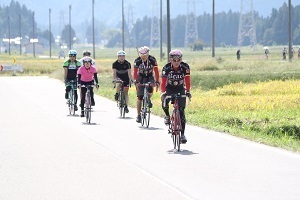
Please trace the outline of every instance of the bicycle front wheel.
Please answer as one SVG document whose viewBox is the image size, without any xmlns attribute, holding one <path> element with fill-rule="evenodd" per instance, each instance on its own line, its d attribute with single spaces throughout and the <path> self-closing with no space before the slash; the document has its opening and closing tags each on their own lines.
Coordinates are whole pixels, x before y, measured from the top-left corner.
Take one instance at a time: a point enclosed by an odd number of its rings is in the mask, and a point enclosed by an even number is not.
<svg viewBox="0 0 300 200">
<path fill-rule="evenodd" d="M 74 91 L 70 90 L 68 93 L 68 106 L 70 116 L 72 113 L 72 104 L 73 104 L 72 100 L 73 96 L 72 98 L 73 94 L 71 93 Z"/>
<path fill-rule="evenodd" d="M 125 118 L 125 99 L 124 92 L 120 91 L 119 96 L 119 104 L 120 116 L 121 118 Z"/>
<path fill-rule="evenodd" d="M 75 115 L 75 98 L 74 89 L 70 90 L 72 91 L 71 100 L 71 114 L 74 115 Z"/>
<path fill-rule="evenodd" d="M 146 127 L 146 123 L 147 111 L 147 97 L 144 96 L 142 103 L 141 115 L 142 121 L 142 126 L 144 126 L 145 125 Z"/>
<path fill-rule="evenodd" d="M 91 98 L 89 95 L 86 99 L 86 104 L 85 113 L 86 119 L 86 123 L 90 123 L 91 121 Z"/>
<path fill-rule="evenodd" d="M 176 150 L 180 151 L 181 138 L 180 133 L 181 135 L 181 124 L 179 112 L 175 112 L 174 114 L 173 112 L 173 133 L 172 135 L 173 139 L 174 149 L 178 149 Z"/>
</svg>

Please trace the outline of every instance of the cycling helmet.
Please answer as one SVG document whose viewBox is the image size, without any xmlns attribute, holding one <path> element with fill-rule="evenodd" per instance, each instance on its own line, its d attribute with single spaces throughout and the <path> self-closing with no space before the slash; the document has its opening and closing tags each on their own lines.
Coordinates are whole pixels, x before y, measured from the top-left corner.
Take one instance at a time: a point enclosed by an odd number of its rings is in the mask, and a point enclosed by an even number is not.
<svg viewBox="0 0 300 200">
<path fill-rule="evenodd" d="M 68 53 L 68 55 L 75 55 L 76 57 L 77 54 L 76 50 L 70 50 Z"/>
<path fill-rule="evenodd" d="M 149 54 L 149 49 L 150 51 L 149 47 L 145 46 L 139 48 L 139 52 L 142 56 L 143 55 Z"/>
<path fill-rule="evenodd" d="M 91 52 L 87 50 L 83 51 L 83 56 L 91 56 Z"/>
<path fill-rule="evenodd" d="M 117 56 L 125 56 L 126 55 L 125 51 L 121 50 L 117 52 Z"/>
<path fill-rule="evenodd" d="M 182 52 L 180 50 L 176 49 L 171 51 L 170 50 L 169 57 L 173 59 L 175 59 L 173 58 L 180 59 L 182 58 Z"/>
<path fill-rule="evenodd" d="M 82 60 L 83 63 L 90 62 L 92 64 L 93 61 L 91 57 L 87 56 L 85 56 Z"/>
</svg>

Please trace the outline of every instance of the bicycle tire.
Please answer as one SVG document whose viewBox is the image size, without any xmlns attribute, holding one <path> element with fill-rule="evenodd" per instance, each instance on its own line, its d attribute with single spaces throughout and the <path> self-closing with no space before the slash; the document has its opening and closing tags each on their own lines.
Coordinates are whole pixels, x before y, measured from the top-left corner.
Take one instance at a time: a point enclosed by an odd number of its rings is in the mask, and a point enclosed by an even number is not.
<svg viewBox="0 0 300 200">
<path fill-rule="evenodd" d="M 146 126 L 148 129 L 150 122 L 150 109 L 147 104 L 146 109 L 146 117 L 145 115 Z"/>
<path fill-rule="evenodd" d="M 173 114 L 172 119 L 173 117 L 173 133 L 172 135 L 173 139 L 174 149 L 178 149 L 176 150 L 180 151 L 181 138 L 180 134 L 181 130 L 181 125 L 180 116 L 178 111 L 174 111 Z"/>
<path fill-rule="evenodd" d="M 72 102 L 71 100 L 72 104 L 71 106 L 72 108 L 72 114 L 74 117 L 75 113 L 75 93 L 74 89 L 70 90 L 72 91 L 72 99 L 71 97 Z"/>
<path fill-rule="evenodd" d="M 147 107 L 147 97 L 144 96 L 143 98 L 142 105 L 141 114 L 142 122 L 142 126 L 146 125 L 146 118 L 147 112 L 146 114 L 147 109 L 146 111 Z"/>
<path fill-rule="evenodd" d="M 121 118 L 125 118 L 125 104 L 124 100 L 125 102 L 124 92 L 120 91 L 119 94 L 119 104 L 120 116 Z"/>
<path fill-rule="evenodd" d="M 68 93 L 68 105 L 69 113 L 71 116 L 72 112 L 72 91 L 71 89 Z"/>
<path fill-rule="evenodd" d="M 90 123 L 91 121 L 91 96 L 87 94 L 86 97 L 86 107 L 85 111 L 87 112 L 85 112 L 86 116 L 86 123 Z"/>
</svg>

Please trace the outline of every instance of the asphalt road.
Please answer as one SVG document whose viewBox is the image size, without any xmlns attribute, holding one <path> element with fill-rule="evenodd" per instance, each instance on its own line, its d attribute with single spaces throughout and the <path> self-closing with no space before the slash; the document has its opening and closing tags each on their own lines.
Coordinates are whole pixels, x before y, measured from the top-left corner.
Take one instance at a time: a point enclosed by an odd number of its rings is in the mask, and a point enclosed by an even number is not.
<svg viewBox="0 0 300 200">
<path fill-rule="evenodd" d="M 145 129 L 135 122 L 135 110 L 131 109 L 126 119 L 119 119 L 116 103 L 98 96 L 95 97 L 96 105 L 92 114 L 92 124 L 86 124 L 84 119 L 77 116 L 69 116 L 64 97 L 64 86 L 62 82 L 45 77 L 0 77 L 0 200 L 13 199 L 37 200 L 46 199 L 109 199 L 142 200 L 146 199 L 157 200 L 174 199 L 225 200 L 300 200 L 300 155 L 276 148 L 266 146 L 224 134 L 192 126 L 186 128 L 188 143 L 182 146 L 183 152 L 173 152 L 171 138 L 168 134 L 162 118 L 152 116 L 149 129 Z"/>
</svg>

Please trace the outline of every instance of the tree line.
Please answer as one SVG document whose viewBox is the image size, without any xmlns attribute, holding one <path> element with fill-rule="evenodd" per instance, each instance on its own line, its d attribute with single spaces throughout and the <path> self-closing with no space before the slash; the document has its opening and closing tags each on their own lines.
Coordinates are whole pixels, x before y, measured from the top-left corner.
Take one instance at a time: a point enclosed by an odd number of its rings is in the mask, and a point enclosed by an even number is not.
<svg viewBox="0 0 300 200">
<path fill-rule="evenodd" d="M 8 21 L 10 19 L 10 38 L 20 37 L 20 29 L 21 27 L 22 37 L 31 37 L 33 34 L 33 23 L 35 24 L 35 36 L 49 40 L 49 30 L 41 31 L 33 20 L 33 11 L 29 10 L 25 5 L 20 6 L 19 2 L 12 0 L 9 6 L 0 7 L 0 36 L 3 38 L 9 38 Z M 254 13 L 256 26 L 256 33 L 257 43 L 264 45 L 286 45 L 288 42 L 288 5 L 285 3 L 278 9 L 273 8 L 270 15 L 266 17 L 261 16 L 256 12 Z M 216 46 L 236 46 L 238 37 L 239 21 L 240 16 L 239 12 L 228 11 L 215 14 L 215 42 Z M 146 45 L 150 46 L 151 34 L 151 29 L 152 17 L 145 16 L 141 19 L 137 19 L 133 25 L 131 30 L 125 29 L 125 45 L 128 47 L 134 47 Z M 118 28 L 112 28 L 105 26 L 102 22 L 96 21 L 96 43 L 105 40 L 107 41 L 106 47 L 122 47 L 122 31 Z M 172 46 L 177 47 L 181 47 L 185 46 L 185 39 L 186 15 L 179 15 L 171 20 L 171 38 Z M 197 16 L 198 39 L 205 45 L 210 46 L 212 38 L 212 16 L 207 12 Z M 292 20 L 292 40 L 294 44 L 300 44 L 300 5 L 292 6 L 291 12 Z M 62 42 L 69 44 L 69 25 L 66 25 L 62 31 L 61 36 Z M 163 44 L 167 41 L 166 35 L 167 19 L 164 15 L 162 26 Z M 91 42 L 91 26 L 89 26 L 83 35 Z M 76 36 L 76 32 L 72 27 L 71 32 L 72 38 Z M 243 45 L 250 45 L 250 40 L 245 39 Z M 154 46 L 159 46 L 159 41 L 155 41 Z M 117 22 L 120 28 L 121 22 Z M 55 40 L 51 34 L 53 43 Z M 125 21 L 125 28 L 127 26 Z"/>
</svg>

